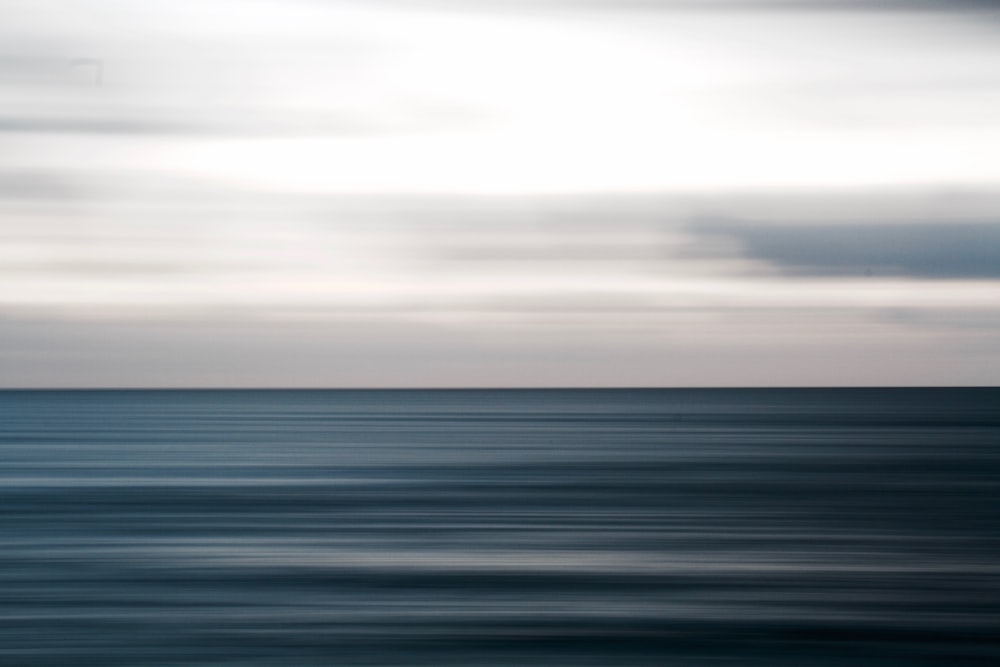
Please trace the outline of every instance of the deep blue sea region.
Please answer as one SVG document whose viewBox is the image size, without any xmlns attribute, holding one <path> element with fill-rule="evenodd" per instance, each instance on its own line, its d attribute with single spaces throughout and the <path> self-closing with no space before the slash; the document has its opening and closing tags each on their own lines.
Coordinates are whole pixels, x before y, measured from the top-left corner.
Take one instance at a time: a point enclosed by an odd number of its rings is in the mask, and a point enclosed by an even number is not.
<svg viewBox="0 0 1000 667">
<path fill-rule="evenodd" d="M 0 397 L 0 664 L 20 667 L 625 666 L 855 667 L 1000 665 L 1000 389 L 957 389 L 2 391 Z"/>
</svg>

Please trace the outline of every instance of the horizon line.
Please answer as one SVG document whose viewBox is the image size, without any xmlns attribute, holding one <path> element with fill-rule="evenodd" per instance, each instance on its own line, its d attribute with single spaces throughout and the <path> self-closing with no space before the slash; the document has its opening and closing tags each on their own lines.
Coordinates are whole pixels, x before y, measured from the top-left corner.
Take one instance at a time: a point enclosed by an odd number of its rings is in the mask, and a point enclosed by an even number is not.
<svg viewBox="0 0 1000 667">
<path fill-rule="evenodd" d="M 822 390 L 843 389 L 847 390 L 922 389 L 999 389 L 1000 385 L 729 385 L 707 386 L 628 385 L 590 386 L 430 386 L 424 387 L 414 386 L 238 386 L 93 386 L 0 387 L 0 392 L 29 391 L 578 391 L 635 390 Z"/>
</svg>

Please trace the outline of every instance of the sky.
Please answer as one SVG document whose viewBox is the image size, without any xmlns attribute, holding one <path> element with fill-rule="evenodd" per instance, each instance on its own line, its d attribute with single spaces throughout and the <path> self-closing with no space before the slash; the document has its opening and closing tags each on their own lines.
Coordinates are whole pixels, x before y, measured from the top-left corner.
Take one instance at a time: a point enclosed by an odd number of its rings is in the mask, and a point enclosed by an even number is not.
<svg viewBox="0 0 1000 667">
<path fill-rule="evenodd" d="M 0 387 L 356 387 L 997 385 L 1000 381 L 1000 2 L 980 0 L 0 0 Z"/>
</svg>

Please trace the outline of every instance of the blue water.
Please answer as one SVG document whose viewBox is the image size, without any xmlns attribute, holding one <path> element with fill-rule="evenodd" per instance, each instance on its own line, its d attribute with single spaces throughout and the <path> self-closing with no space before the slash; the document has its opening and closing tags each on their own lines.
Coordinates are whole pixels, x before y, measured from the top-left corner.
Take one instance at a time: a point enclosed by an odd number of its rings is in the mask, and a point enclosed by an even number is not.
<svg viewBox="0 0 1000 667">
<path fill-rule="evenodd" d="M 1000 389 L 794 390 L 167 391 L 0 391 L 0 664 L 21 667 L 462 665 L 491 666 L 590 665 L 895 666 L 1000 664 Z"/>
</svg>

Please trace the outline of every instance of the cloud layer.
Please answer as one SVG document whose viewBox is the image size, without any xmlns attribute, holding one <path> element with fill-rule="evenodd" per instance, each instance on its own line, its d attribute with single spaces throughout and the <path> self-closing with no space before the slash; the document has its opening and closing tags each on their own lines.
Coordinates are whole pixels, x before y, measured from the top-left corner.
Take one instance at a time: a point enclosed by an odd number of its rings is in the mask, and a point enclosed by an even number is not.
<svg viewBox="0 0 1000 667">
<path fill-rule="evenodd" d="M 800 225 L 759 223 L 754 221 L 707 221 L 698 226 L 699 233 L 719 236 L 737 242 L 745 256 L 770 264 L 786 275 L 837 277 L 884 276 L 940 280 L 1000 280 L 1000 220 L 995 221 L 898 224 L 878 221 Z"/>
<path fill-rule="evenodd" d="M 0 259 L 0 371 L 7 386 L 280 386 L 866 384 L 996 383 L 999 262 L 1000 49 L 993 2 L 585 2 L 505 3 L 185 0 L 139 3 L 87 0 L 69 5 L 40 1 L 0 5 Z"/>
</svg>

